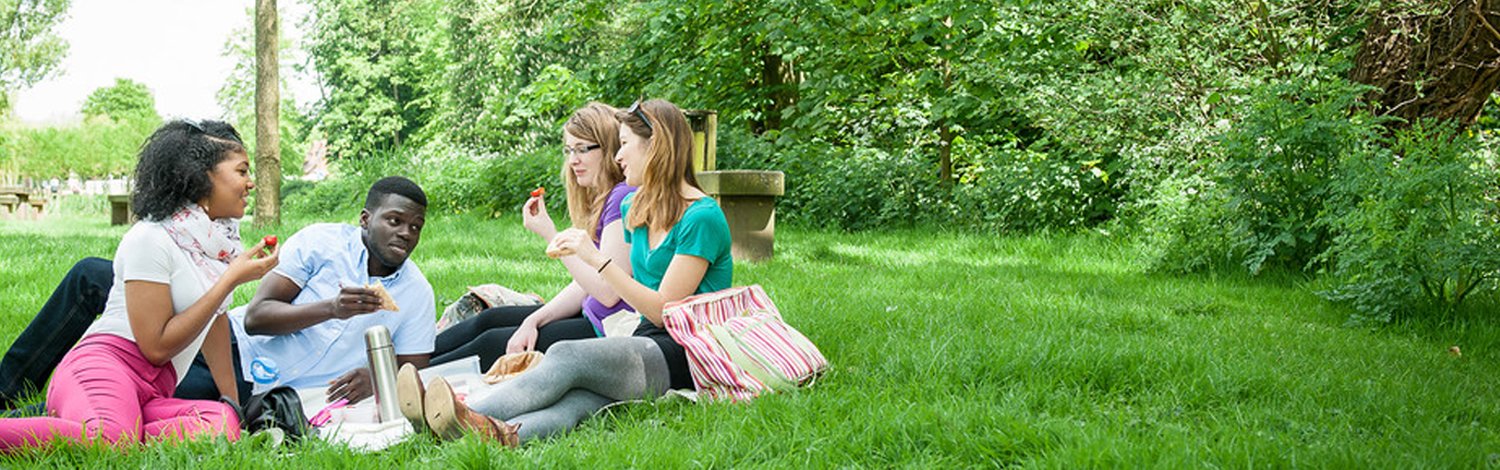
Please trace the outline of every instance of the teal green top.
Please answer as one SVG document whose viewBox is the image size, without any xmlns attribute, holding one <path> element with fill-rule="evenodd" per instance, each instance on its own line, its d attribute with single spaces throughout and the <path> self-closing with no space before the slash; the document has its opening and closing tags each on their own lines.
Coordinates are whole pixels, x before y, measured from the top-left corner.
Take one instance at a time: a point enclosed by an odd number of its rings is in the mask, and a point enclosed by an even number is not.
<svg viewBox="0 0 1500 470">
<path fill-rule="evenodd" d="M 692 203 L 658 246 L 649 248 L 648 227 L 644 226 L 633 228 L 625 227 L 624 240 L 631 245 L 630 260 L 634 278 L 643 285 L 659 291 L 662 280 L 674 256 L 679 255 L 690 255 L 705 259 L 708 263 L 708 267 L 694 294 L 723 290 L 732 286 L 733 264 L 731 253 L 731 239 L 726 218 L 721 208 L 713 198 L 705 197 Z M 629 220 L 629 212 L 637 192 L 632 194 L 621 203 L 622 220 Z"/>
</svg>

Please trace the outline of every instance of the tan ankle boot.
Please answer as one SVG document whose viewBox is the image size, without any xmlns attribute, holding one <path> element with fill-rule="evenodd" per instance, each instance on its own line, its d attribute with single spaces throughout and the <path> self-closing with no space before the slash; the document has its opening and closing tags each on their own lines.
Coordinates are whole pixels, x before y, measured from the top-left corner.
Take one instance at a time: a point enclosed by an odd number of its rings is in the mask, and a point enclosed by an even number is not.
<svg viewBox="0 0 1500 470">
<path fill-rule="evenodd" d="M 426 421 L 434 433 L 444 439 L 456 439 L 466 431 L 471 432 L 509 447 L 519 447 L 518 425 L 511 424 L 485 416 L 469 409 L 457 399 L 450 386 L 443 378 L 435 378 L 429 384 L 423 407 Z"/>
<path fill-rule="evenodd" d="M 425 391 L 416 369 L 412 364 L 408 363 L 402 365 L 397 374 L 397 392 L 399 408 L 402 414 L 412 425 L 416 432 L 424 432 L 427 428 L 424 415 L 423 406 Z"/>
</svg>

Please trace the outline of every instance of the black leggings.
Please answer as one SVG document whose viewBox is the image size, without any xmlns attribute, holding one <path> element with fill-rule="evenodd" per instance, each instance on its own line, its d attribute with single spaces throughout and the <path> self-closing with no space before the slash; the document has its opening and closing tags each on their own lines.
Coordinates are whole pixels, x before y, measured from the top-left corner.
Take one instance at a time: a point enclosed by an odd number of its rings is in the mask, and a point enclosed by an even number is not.
<svg viewBox="0 0 1500 470">
<path fill-rule="evenodd" d="M 435 365 L 474 355 L 479 356 L 481 372 L 488 370 L 495 360 L 504 354 L 512 335 L 527 316 L 537 310 L 541 306 L 508 306 L 488 309 L 471 318 L 456 324 L 437 335 L 431 364 Z M 593 338 L 598 336 L 591 322 L 580 313 L 552 322 L 539 328 L 535 349 L 544 352 L 552 345 L 560 341 Z"/>
</svg>

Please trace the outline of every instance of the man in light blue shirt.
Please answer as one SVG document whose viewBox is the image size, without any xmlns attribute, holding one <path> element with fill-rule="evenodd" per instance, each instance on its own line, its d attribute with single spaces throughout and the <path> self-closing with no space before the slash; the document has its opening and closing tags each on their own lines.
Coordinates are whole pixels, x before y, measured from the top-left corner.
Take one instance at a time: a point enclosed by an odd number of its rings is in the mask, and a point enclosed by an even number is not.
<svg viewBox="0 0 1500 470">
<path fill-rule="evenodd" d="M 425 367 L 434 348 L 436 311 L 433 289 L 420 270 L 408 258 L 417 245 L 425 222 L 426 197 L 414 183 L 401 177 L 389 177 L 373 185 L 358 227 L 340 224 L 316 224 L 303 229 L 288 239 L 282 249 L 280 265 L 264 278 L 248 306 L 235 312 L 231 325 L 235 331 L 243 379 L 256 383 L 257 393 L 278 384 L 301 388 L 329 386 L 328 401 L 346 398 L 356 402 L 372 394 L 364 337 L 366 328 L 382 324 L 391 332 L 398 363 Z M 381 310 L 382 299 L 370 288 L 377 283 L 384 285 L 400 311 Z"/>
<path fill-rule="evenodd" d="M 305 228 L 287 240 L 281 253 L 282 263 L 271 272 L 283 278 L 273 281 L 268 277 L 258 291 L 257 301 L 231 312 L 244 378 L 257 384 L 257 393 L 276 385 L 304 388 L 329 385 L 339 378 L 366 365 L 365 329 L 382 324 L 391 332 L 396 354 L 410 361 L 421 355 L 423 359 L 433 351 L 435 332 L 435 301 L 432 287 L 414 263 L 407 259 L 396 269 L 382 276 L 367 269 L 373 259 L 362 240 L 359 227 L 341 224 L 317 224 Z M 380 305 L 378 298 L 367 304 L 356 303 L 344 313 L 339 312 L 338 299 L 343 294 L 363 295 L 364 287 L 382 283 L 401 311 L 369 310 Z M 266 317 L 276 315 L 269 306 L 277 303 L 279 307 L 311 305 L 306 321 L 285 320 L 278 324 Z M 290 302 L 270 296 L 291 288 L 300 290 Z M 256 336 L 248 333 L 249 326 L 255 327 Z M 297 324 L 318 322 L 298 329 Z M 295 286 L 274 286 L 287 281 Z M 248 316 L 252 309 L 260 316 Z"/>
</svg>

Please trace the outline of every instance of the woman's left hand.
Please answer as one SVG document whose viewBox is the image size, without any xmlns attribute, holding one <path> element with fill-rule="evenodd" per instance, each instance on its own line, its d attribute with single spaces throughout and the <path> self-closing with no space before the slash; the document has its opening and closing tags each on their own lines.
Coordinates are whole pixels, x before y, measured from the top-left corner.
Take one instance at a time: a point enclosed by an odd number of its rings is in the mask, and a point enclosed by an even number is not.
<svg viewBox="0 0 1500 470">
<path fill-rule="evenodd" d="M 549 250 L 558 253 L 562 256 L 576 256 L 591 267 L 599 268 L 608 258 L 595 247 L 591 238 L 585 231 L 575 228 L 570 228 L 559 233 L 554 237 L 549 245 Z"/>
</svg>

